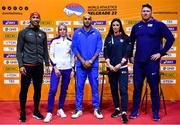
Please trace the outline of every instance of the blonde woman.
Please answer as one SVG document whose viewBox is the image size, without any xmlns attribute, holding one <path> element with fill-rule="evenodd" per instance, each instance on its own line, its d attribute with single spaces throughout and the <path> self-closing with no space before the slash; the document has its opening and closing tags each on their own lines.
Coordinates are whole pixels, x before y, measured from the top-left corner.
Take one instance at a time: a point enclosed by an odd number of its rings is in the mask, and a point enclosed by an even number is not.
<svg viewBox="0 0 180 125">
<path fill-rule="evenodd" d="M 58 27 L 58 34 L 59 34 L 56 38 L 52 39 L 50 47 L 50 57 L 51 63 L 53 67 L 50 80 L 50 88 L 48 96 L 48 111 L 46 116 L 44 120 L 44 122 L 49 122 L 52 118 L 52 112 L 55 99 L 54 98 L 56 94 L 57 89 L 59 84 L 60 78 L 62 82 L 61 85 L 61 89 L 59 99 L 59 103 L 57 113 L 58 116 L 63 117 L 67 117 L 63 110 L 64 106 L 64 104 L 67 92 L 68 86 L 70 82 L 70 78 L 73 77 L 74 73 L 73 67 L 74 65 L 74 58 L 70 47 L 72 42 L 70 41 L 72 40 L 67 37 L 67 26 L 63 24 L 60 24 Z"/>
</svg>

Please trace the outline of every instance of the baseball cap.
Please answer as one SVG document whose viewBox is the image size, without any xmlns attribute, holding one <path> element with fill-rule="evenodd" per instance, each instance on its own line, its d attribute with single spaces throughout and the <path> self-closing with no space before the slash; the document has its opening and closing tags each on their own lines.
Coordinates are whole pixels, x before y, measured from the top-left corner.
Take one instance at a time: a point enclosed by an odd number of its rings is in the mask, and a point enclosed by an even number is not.
<svg viewBox="0 0 180 125">
<path fill-rule="evenodd" d="M 40 18 L 40 14 L 38 12 L 34 12 L 30 14 L 30 18 L 35 15 L 39 16 Z"/>
</svg>

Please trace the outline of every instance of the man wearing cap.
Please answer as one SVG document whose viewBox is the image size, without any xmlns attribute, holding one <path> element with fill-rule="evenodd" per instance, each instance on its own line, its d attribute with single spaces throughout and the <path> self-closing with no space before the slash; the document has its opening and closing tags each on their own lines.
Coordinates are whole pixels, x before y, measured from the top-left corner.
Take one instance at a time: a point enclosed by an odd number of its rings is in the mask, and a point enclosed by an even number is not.
<svg viewBox="0 0 180 125">
<path fill-rule="evenodd" d="M 94 109 L 94 116 L 100 119 L 104 117 L 103 116 L 100 111 L 99 108 L 99 100 L 98 81 L 98 68 L 99 64 L 98 57 L 99 54 L 102 50 L 102 38 L 100 32 L 96 29 L 91 26 L 92 19 L 91 15 L 87 14 L 86 13 L 83 17 L 83 27 L 76 30 L 73 36 L 72 41 L 72 45 L 71 47 L 74 54 L 77 58 L 76 69 L 76 81 L 77 79 L 76 86 L 76 111 L 72 114 L 72 118 L 77 118 L 81 116 L 82 114 L 82 103 L 84 91 L 84 86 L 87 76 L 88 78 L 91 86 L 92 96 L 92 101 Z"/>
<path fill-rule="evenodd" d="M 159 87 L 160 77 L 159 78 L 160 72 L 159 73 L 160 67 L 160 61 L 161 57 L 165 55 L 166 53 L 171 47 L 174 41 L 174 38 L 172 34 L 168 28 L 165 24 L 157 20 L 152 17 L 152 7 L 151 5 L 147 3 L 142 5 L 141 12 L 142 20 L 140 21 L 132 27 L 131 36 L 130 34 L 130 39 L 132 43 L 131 56 L 131 62 L 134 63 L 133 70 L 134 91 L 133 94 L 133 108 L 131 113 L 130 116 L 131 119 L 135 119 L 139 114 L 139 108 L 141 99 L 143 84 L 145 77 L 147 78 L 147 81 L 150 87 L 151 91 L 152 108 L 153 118 L 154 121 L 159 121 L 160 119 L 159 113 L 160 105 Z M 136 50 L 134 58 L 133 56 L 133 52 L 135 41 L 136 43 Z M 163 38 L 166 40 L 164 46 L 162 46 Z"/>
<path fill-rule="evenodd" d="M 39 29 L 40 18 L 40 14 L 36 12 L 34 12 L 30 14 L 30 25 L 24 29 L 19 32 L 18 36 L 17 45 L 17 49 L 16 53 L 19 69 L 21 76 L 21 87 L 19 96 L 20 102 L 20 116 L 19 120 L 22 122 L 26 122 L 26 112 L 25 108 L 27 97 L 28 89 L 32 79 L 34 90 L 34 110 L 33 117 L 37 119 L 43 119 L 43 115 L 39 112 L 39 106 L 41 95 L 41 89 L 43 78 L 44 70 L 43 66 L 43 62 L 45 62 L 45 65 L 48 72 L 49 70 L 48 65 L 49 67 L 48 55 L 47 40 L 46 33 Z"/>
</svg>

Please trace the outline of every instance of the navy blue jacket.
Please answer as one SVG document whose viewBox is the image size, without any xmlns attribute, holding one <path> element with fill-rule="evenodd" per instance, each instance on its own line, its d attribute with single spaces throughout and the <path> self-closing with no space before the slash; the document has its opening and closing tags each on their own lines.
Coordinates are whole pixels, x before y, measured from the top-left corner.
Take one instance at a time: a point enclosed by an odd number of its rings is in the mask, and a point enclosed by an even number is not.
<svg viewBox="0 0 180 125">
<path fill-rule="evenodd" d="M 121 63 L 122 59 L 123 58 L 124 58 L 128 59 L 130 51 L 129 47 L 130 45 L 129 37 L 127 36 L 120 35 L 116 36 L 111 36 L 106 37 L 104 45 L 104 56 L 107 60 L 108 57 L 110 60 L 110 64 L 114 66 L 115 66 L 120 63 Z M 128 61 L 127 61 L 122 65 L 126 65 Z M 113 37 L 113 39 L 111 38 Z"/>
<path fill-rule="evenodd" d="M 136 46 L 135 61 L 141 62 L 145 62 L 149 60 L 150 60 L 151 55 L 158 53 L 162 54 L 161 55 L 161 56 L 165 55 L 172 45 L 174 41 L 174 38 L 172 34 L 166 25 L 163 23 L 154 19 L 151 20 L 147 22 L 145 22 L 141 21 L 134 25 L 131 32 L 130 37 L 131 45 L 131 56 L 133 55 L 133 51 L 135 42 L 136 40 Z M 162 44 L 162 41 L 164 37 L 167 40 L 163 48 Z"/>
</svg>

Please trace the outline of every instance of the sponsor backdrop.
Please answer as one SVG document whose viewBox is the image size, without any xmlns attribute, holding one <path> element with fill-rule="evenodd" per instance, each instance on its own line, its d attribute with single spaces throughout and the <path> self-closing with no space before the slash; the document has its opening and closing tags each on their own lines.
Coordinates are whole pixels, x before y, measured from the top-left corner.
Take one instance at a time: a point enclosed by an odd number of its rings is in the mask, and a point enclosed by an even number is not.
<svg viewBox="0 0 180 125">
<path fill-rule="evenodd" d="M 159 20 L 164 22 L 169 28 L 172 32 L 175 38 L 175 42 L 173 46 L 168 53 L 168 55 L 162 58 L 161 65 L 161 84 L 165 95 L 165 99 L 170 100 L 180 100 L 180 92 L 179 90 L 180 86 L 179 81 L 180 83 L 180 63 L 178 59 L 179 52 L 178 48 L 180 40 L 178 36 L 180 33 L 178 27 L 180 27 L 179 23 L 180 19 L 178 7 L 180 5 L 180 1 L 176 0 L 137 0 L 139 1 L 133 0 L 110 0 L 93 0 L 86 2 L 82 0 L 78 0 L 75 2 L 72 0 L 61 1 L 57 0 L 45 0 L 47 1 L 39 0 L 13 0 L 9 1 L 5 0 L 1 0 L 1 7 L 0 9 L 1 19 L 0 30 L 1 28 L 0 47 L 0 61 L 1 65 L 0 72 L 0 100 L 18 100 L 20 85 L 20 77 L 17 64 L 16 57 L 16 48 L 18 32 L 29 24 L 29 17 L 30 13 L 36 11 L 41 14 L 41 29 L 47 33 L 48 40 L 48 44 L 50 44 L 49 41 L 56 36 L 57 28 L 56 28 L 59 23 L 65 23 L 68 27 L 68 33 L 70 37 L 73 35 L 74 30 L 82 26 L 82 15 L 85 13 L 89 13 L 92 15 L 93 19 L 92 25 L 98 29 L 101 33 L 104 40 L 107 33 L 109 29 L 110 21 L 114 18 L 120 18 L 123 22 L 123 26 L 127 34 L 130 34 L 131 29 L 134 24 L 141 19 L 140 12 L 142 3 L 149 2 L 153 7 L 153 16 Z M 49 74 L 44 74 L 44 81 L 42 89 L 42 100 L 47 100 L 48 93 L 49 89 Z M 75 100 L 75 84 L 74 79 L 72 79 L 68 89 L 67 100 Z M 129 99 L 132 100 L 133 87 L 132 82 L 133 84 L 132 64 L 129 64 Z M 105 78 L 104 95 L 104 100 L 111 100 L 110 90 L 107 77 Z M 86 82 L 84 94 L 84 99 L 89 100 L 91 99 L 91 91 L 90 86 L 88 80 Z M 31 84 L 28 95 L 28 100 L 32 100 L 33 96 L 33 87 Z M 101 91 L 102 76 L 99 74 L 99 91 Z M 99 70 L 105 70 L 105 64 L 100 64 Z M 103 54 L 101 54 L 101 60 L 103 60 Z M 59 88 L 58 90 L 57 96 L 59 93 Z M 58 99 L 58 96 L 55 98 Z"/>
</svg>

